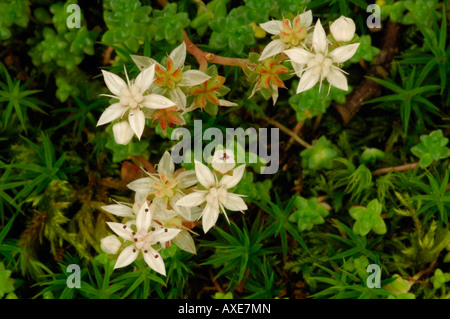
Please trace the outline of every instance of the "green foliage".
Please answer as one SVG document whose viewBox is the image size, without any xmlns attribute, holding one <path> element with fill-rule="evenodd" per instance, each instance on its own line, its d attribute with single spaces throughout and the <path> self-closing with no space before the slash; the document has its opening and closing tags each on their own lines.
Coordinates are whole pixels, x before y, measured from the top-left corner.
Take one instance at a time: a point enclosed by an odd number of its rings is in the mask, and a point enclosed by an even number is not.
<svg viewBox="0 0 450 319">
<path fill-rule="evenodd" d="M 411 153 L 420 158 L 420 167 L 425 168 L 429 166 L 433 163 L 445 158 L 450 157 L 450 149 L 446 146 L 448 142 L 448 138 L 443 136 L 442 130 L 436 130 L 427 135 L 421 135 L 420 138 L 421 143 L 416 145 L 411 148 Z"/>
<path fill-rule="evenodd" d="M 121 43 L 132 52 L 136 52 L 139 48 L 139 41 L 144 41 L 153 36 L 149 29 L 151 20 L 148 16 L 152 10 L 152 7 L 148 6 L 142 6 L 139 0 L 110 0 L 104 2 L 104 21 L 108 28 L 108 30 L 102 35 L 102 42 L 111 45 Z"/>
<path fill-rule="evenodd" d="M 27 132 L 28 110 L 29 109 L 46 114 L 39 106 L 43 105 L 47 106 L 47 104 L 36 98 L 29 96 L 41 92 L 38 90 L 26 90 L 30 82 L 26 82 L 20 86 L 20 81 L 12 80 L 8 72 L 5 71 L 6 83 L 0 82 L 0 104 L 3 111 L 2 114 L 2 118 L 3 126 L 6 128 L 12 129 L 16 118 L 18 119 L 23 130 Z M 3 103 L 7 103 L 6 107 Z"/>
<path fill-rule="evenodd" d="M 311 198 L 308 200 L 302 197 L 298 197 L 295 201 L 294 205 L 297 210 L 292 213 L 289 217 L 289 221 L 296 223 L 300 232 L 307 231 L 311 230 L 314 225 L 322 224 L 325 222 L 324 217 L 328 216 L 328 210 L 324 207 L 318 203 L 317 198 Z"/>
<path fill-rule="evenodd" d="M 366 207 L 354 207 L 350 208 L 349 212 L 352 218 L 356 220 L 353 226 L 353 232 L 362 236 L 366 236 L 371 230 L 378 235 L 382 235 L 386 233 L 386 225 L 383 219 L 380 215 L 382 210 L 382 206 L 377 199 L 373 199 Z"/>
<path fill-rule="evenodd" d="M 172 3 L 165 6 L 163 10 L 155 10 L 153 13 L 154 19 L 154 23 L 156 30 L 154 37 L 156 41 L 165 40 L 170 44 L 174 44 L 183 41 L 184 35 L 181 30 L 189 25 L 190 21 L 186 12 L 177 12 L 177 3 Z"/>
<path fill-rule="evenodd" d="M 13 34 L 11 30 L 14 24 L 22 28 L 27 28 L 29 21 L 29 17 L 27 13 L 29 6 L 29 0 L 11 0 L 13 1 L 5 0 L 0 1 L 0 12 L 2 12 L 2 18 L 0 22 L 0 40 L 5 40 L 11 38 Z"/>
<path fill-rule="evenodd" d="M 337 157 L 338 153 L 332 146 L 332 142 L 328 140 L 325 136 L 321 136 L 316 142 L 313 147 L 303 150 L 300 154 L 302 158 L 302 167 L 313 170 L 321 169 L 322 168 L 331 169 L 333 164 L 333 160 Z"/>
</svg>

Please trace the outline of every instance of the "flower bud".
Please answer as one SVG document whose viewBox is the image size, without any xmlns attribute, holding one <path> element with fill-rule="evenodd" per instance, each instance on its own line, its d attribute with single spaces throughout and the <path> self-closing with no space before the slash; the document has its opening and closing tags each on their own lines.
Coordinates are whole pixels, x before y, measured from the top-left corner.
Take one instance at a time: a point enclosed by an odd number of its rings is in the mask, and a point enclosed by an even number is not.
<svg viewBox="0 0 450 319">
<path fill-rule="evenodd" d="M 339 42 L 346 42 L 351 41 L 354 36 L 356 27 L 354 22 L 351 18 L 347 18 L 347 17 L 342 16 L 336 20 L 331 24 L 330 29 L 331 32 L 335 40 Z"/>
<path fill-rule="evenodd" d="M 101 239 L 101 250 L 108 254 L 116 254 L 118 251 L 121 245 L 121 241 L 114 235 L 111 235 Z"/>
<path fill-rule="evenodd" d="M 213 157 L 212 162 L 212 167 L 217 171 L 223 174 L 224 174 L 233 169 L 236 165 L 233 151 L 225 149 L 226 150 L 216 150 Z"/>
<path fill-rule="evenodd" d="M 133 130 L 132 130 L 128 121 L 122 121 L 115 124 L 114 124 L 112 129 L 113 131 L 115 142 L 118 144 L 126 145 L 130 142 L 134 134 Z"/>
</svg>

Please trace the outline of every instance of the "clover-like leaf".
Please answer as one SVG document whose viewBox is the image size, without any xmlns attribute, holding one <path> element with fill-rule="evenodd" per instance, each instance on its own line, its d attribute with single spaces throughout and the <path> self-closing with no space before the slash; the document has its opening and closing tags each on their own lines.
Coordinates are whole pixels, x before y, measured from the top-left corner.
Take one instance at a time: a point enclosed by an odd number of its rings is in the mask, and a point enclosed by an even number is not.
<svg viewBox="0 0 450 319">
<path fill-rule="evenodd" d="M 318 203 L 318 201 L 316 197 L 311 198 L 308 200 L 302 197 L 298 197 L 295 201 L 294 206 L 298 209 L 289 216 L 289 221 L 297 224 L 300 232 L 312 230 L 313 226 L 324 223 L 324 217 L 328 216 L 328 210 L 324 207 Z"/>
<path fill-rule="evenodd" d="M 314 147 L 303 150 L 300 154 L 302 157 L 302 167 L 305 168 L 314 170 L 319 169 L 323 167 L 328 169 L 332 169 L 332 162 L 338 155 L 337 151 L 332 148 L 332 143 L 324 135 L 318 139 Z"/>
<path fill-rule="evenodd" d="M 352 218 L 356 220 L 353 229 L 354 233 L 364 236 L 368 234 L 371 230 L 375 233 L 379 235 L 386 233 L 386 226 L 384 221 L 380 215 L 381 214 L 382 206 L 376 198 L 369 203 L 367 207 L 356 206 L 350 208 L 349 212 Z"/>
<path fill-rule="evenodd" d="M 438 161 L 445 158 L 450 157 L 450 149 L 446 146 L 448 142 L 448 138 L 444 137 L 441 130 L 435 130 L 428 135 L 424 135 L 420 136 L 421 143 L 412 147 L 411 152 L 416 156 L 420 158 L 420 167 L 424 168 L 428 167 L 434 161 Z"/>
</svg>

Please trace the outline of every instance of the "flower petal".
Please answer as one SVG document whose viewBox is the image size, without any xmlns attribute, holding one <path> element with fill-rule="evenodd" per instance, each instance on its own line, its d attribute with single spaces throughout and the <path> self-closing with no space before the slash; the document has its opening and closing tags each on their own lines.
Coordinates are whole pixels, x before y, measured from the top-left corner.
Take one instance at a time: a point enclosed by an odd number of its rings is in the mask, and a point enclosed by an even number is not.
<svg viewBox="0 0 450 319">
<path fill-rule="evenodd" d="M 231 193 L 228 193 L 227 197 L 227 201 L 224 203 L 223 204 L 226 209 L 233 211 L 241 211 L 249 209 L 243 200 L 239 195 Z"/>
<path fill-rule="evenodd" d="M 257 60 L 262 61 L 266 59 L 282 52 L 285 50 L 286 46 L 282 40 L 278 39 L 274 40 L 267 44 L 267 45 L 262 52 L 260 58 Z"/>
<path fill-rule="evenodd" d="M 313 47 L 316 53 L 320 52 L 321 53 L 325 54 L 327 50 L 327 41 L 325 31 L 323 27 L 320 22 L 320 19 L 318 19 L 315 26 L 313 34 L 313 40 L 312 38 Z"/>
<path fill-rule="evenodd" d="M 130 56 L 131 58 L 138 68 L 138 69 L 142 71 L 146 69 L 155 64 L 161 66 L 157 61 L 151 58 L 145 56 L 131 55 Z"/>
<path fill-rule="evenodd" d="M 147 253 L 146 254 L 143 250 L 143 257 L 148 266 L 157 272 L 165 276 L 166 276 L 166 272 L 165 268 L 164 261 L 159 253 L 154 249 L 150 247 L 147 249 Z"/>
<path fill-rule="evenodd" d="M 144 231 L 147 232 L 151 224 L 152 219 L 151 214 L 147 203 L 146 200 L 139 210 L 136 217 L 136 227 L 138 232 Z"/>
<path fill-rule="evenodd" d="M 151 240 L 152 238 L 151 244 L 154 244 L 158 242 L 163 243 L 167 242 L 173 239 L 181 230 L 182 229 L 172 228 L 161 228 L 151 233 Z"/>
<path fill-rule="evenodd" d="M 186 195 L 176 202 L 176 205 L 179 206 L 190 207 L 194 207 L 199 205 L 206 201 L 206 196 L 207 192 L 205 191 L 194 191 L 194 192 L 187 195 Z"/>
<path fill-rule="evenodd" d="M 118 76 L 110 72 L 103 70 L 102 71 L 104 78 L 105 83 L 108 88 L 114 95 L 119 96 L 122 89 L 123 88 L 127 88 L 127 85 L 125 81 Z"/>
<path fill-rule="evenodd" d="M 305 26 L 307 28 L 312 24 L 313 20 L 312 11 L 310 10 L 307 11 L 301 14 L 300 15 L 301 24 Z"/>
<path fill-rule="evenodd" d="M 189 87 L 198 85 L 206 81 L 211 78 L 210 76 L 201 71 L 197 70 L 189 70 L 185 72 L 184 72 L 181 80 L 178 84 L 178 85 L 183 86 L 189 86 Z"/>
<path fill-rule="evenodd" d="M 177 175 L 176 180 L 179 181 L 179 185 L 178 183 L 179 188 L 188 188 L 195 185 L 198 181 L 195 170 L 187 170 L 189 171 L 185 171 Z"/>
<path fill-rule="evenodd" d="M 144 100 L 142 104 L 143 106 L 152 109 L 164 109 L 175 105 L 175 102 L 161 95 L 152 93 L 154 94 L 149 94 L 144 97 Z"/>
<path fill-rule="evenodd" d="M 133 191 L 137 192 L 150 193 L 154 192 L 155 188 L 152 187 L 151 184 L 153 181 L 152 179 L 148 177 L 144 177 L 136 180 L 128 184 L 127 187 Z"/>
<path fill-rule="evenodd" d="M 197 178 L 201 185 L 208 189 L 212 186 L 215 185 L 215 179 L 214 175 L 208 167 L 202 163 L 198 161 L 195 161 L 195 170 Z"/>
<path fill-rule="evenodd" d="M 127 111 L 128 107 L 126 107 L 122 106 L 122 104 L 118 102 L 111 105 L 107 108 L 105 110 L 100 117 L 98 121 L 97 126 L 103 125 L 123 116 L 123 114 Z"/>
<path fill-rule="evenodd" d="M 305 49 L 299 48 L 291 48 L 293 49 L 285 50 L 284 52 L 290 59 L 291 61 L 295 63 L 304 65 L 309 63 L 311 59 L 312 59 L 316 56 L 310 52 L 306 51 Z"/>
<path fill-rule="evenodd" d="M 134 135 L 134 133 L 129 124 L 128 121 L 120 121 L 122 122 L 115 123 L 112 128 L 115 141 L 117 144 L 126 145 L 130 142 Z"/>
<path fill-rule="evenodd" d="M 352 44 L 339 47 L 328 53 L 328 57 L 330 57 L 334 63 L 342 63 L 350 59 L 356 52 L 360 44 L 361 43 L 354 43 L 356 44 Z"/>
<path fill-rule="evenodd" d="M 131 245 L 122 250 L 122 251 L 119 255 L 115 265 L 114 268 L 115 269 L 127 266 L 137 259 L 137 257 L 139 252 L 135 247 L 134 245 Z"/>
<path fill-rule="evenodd" d="M 188 220 L 192 220 L 191 213 L 191 208 L 183 206 L 178 206 L 177 203 L 184 195 L 180 193 L 176 193 L 170 200 L 170 204 L 176 214 L 181 216 L 185 219 Z M 166 210 L 165 210 L 166 212 L 168 211 Z"/>
<path fill-rule="evenodd" d="M 181 231 L 175 238 L 174 236 L 173 242 L 181 249 L 190 253 L 195 254 L 196 254 L 196 248 L 195 243 L 192 237 L 189 233 L 188 231 Z"/>
<path fill-rule="evenodd" d="M 114 215 L 122 217 L 134 218 L 133 209 L 130 207 L 125 205 L 119 204 L 111 204 L 113 205 L 102 206 L 101 208 L 106 211 Z"/>
<path fill-rule="evenodd" d="M 140 93 L 144 93 L 150 86 L 152 83 L 154 79 L 155 69 L 155 64 L 144 70 L 137 76 L 135 80 L 135 84 L 139 89 Z"/>
<path fill-rule="evenodd" d="M 237 185 L 242 178 L 245 171 L 245 164 L 239 166 L 233 170 L 233 174 L 232 176 L 228 175 L 224 175 L 220 181 L 218 186 L 223 186 L 227 189 L 229 189 Z"/>
<path fill-rule="evenodd" d="M 269 33 L 273 35 L 279 35 L 281 31 L 282 27 L 282 21 L 278 20 L 272 20 L 267 22 L 266 22 L 259 25 L 262 29 Z"/>
<path fill-rule="evenodd" d="M 186 55 L 186 46 L 184 40 L 182 43 L 171 52 L 169 56 L 172 60 L 174 64 L 174 68 L 177 69 L 183 68 L 182 67 L 185 61 Z"/>
<path fill-rule="evenodd" d="M 131 231 L 128 226 L 124 226 L 126 225 L 120 223 L 114 222 L 107 222 L 107 224 L 116 234 L 124 239 L 129 241 L 133 241 L 133 235 L 132 237 Z"/>
<path fill-rule="evenodd" d="M 177 87 L 174 89 L 169 91 L 169 94 L 170 98 L 179 108 L 184 109 L 185 109 L 186 105 L 186 97 L 183 91 L 178 87 Z"/>
<path fill-rule="evenodd" d="M 157 169 L 158 172 L 161 173 L 165 174 L 167 176 L 172 176 L 175 169 L 175 166 L 172 158 L 170 153 L 166 151 L 161 158 L 158 164 Z"/>
<path fill-rule="evenodd" d="M 139 109 L 135 109 L 130 111 L 128 119 L 131 128 L 138 138 L 140 140 L 141 137 L 145 127 L 145 117 L 144 113 L 140 110 Z"/>
<path fill-rule="evenodd" d="M 304 72 L 300 79 L 299 86 L 298 84 L 297 90 L 297 94 L 304 91 L 308 90 L 314 86 L 319 80 L 320 76 L 320 72 L 315 72 L 315 70 L 313 69 L 309 69 Z"/>
<path fill-rule="evenodd" d="M 330 72 L 327 76 L 327 79 L 330 84 L 331 85 L 337 88 L 341 89 L 345 91 L 348 91 L 348 85 L 347 80 L 345 76 L 342 72 L 340 72 L 338 68 L 331 68 Z"/>
<path fill-rule="evenodd" d="M 216 224 L 219 214 L 219 207 L 214 206 L 210 204 L 207 204 L 202 214 L 202 223 L 203 229 L 205 233 L 212 227 Z"/>
</svg>

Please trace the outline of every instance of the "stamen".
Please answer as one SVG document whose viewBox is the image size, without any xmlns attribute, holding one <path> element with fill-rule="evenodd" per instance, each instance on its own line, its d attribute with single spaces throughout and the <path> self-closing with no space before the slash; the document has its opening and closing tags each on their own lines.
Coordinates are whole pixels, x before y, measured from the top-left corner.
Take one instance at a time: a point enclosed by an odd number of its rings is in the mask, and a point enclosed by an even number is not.
<svg viewBox="0 0 450 319">
<path fill-rule="evenodd" d="M 136 251 L 136 249 L 133 249 L 133 253 L 137 252 Z"/>
<path fill-rule="evenodd" d="M 158 255 L 153 256 L 156 258 L 157 258 L 160 256 Z"/>
<path fill-rule="evenodd" d="M 125 225 L 124 224 L 123 229 L 126 229 L 127 226 Z"/>
<path fill-rule="evenodd" d="M 144 253 L 148 253 L 148 250 L 144 250 Z"/>
<path fill-rule="evenodd" d="M 166 234 L 168 231 L 167 227 L 165 230 Z"/>
</svg>

